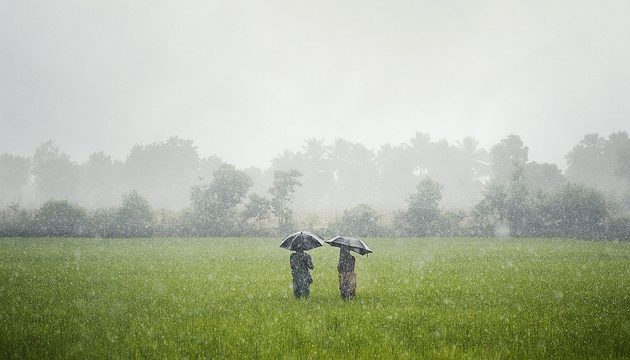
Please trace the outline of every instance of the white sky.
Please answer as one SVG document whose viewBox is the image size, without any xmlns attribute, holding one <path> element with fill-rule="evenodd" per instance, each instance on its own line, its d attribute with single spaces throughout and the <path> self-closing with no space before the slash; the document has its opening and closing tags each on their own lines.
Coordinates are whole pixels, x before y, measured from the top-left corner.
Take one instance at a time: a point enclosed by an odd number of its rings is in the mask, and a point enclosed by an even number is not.
<svg viewBox="0 0 630 360">
<path fill-rule="evenodd" d="M 418 131 L 452 141 L 473 135 L 487 148 L 512 132 L 520 135 L 530 148 L 530 160 L 555 162 L 564 168 L 564 156 L 586 133 L 597 132 L 605 136 L 614 131 L 630 130 L 630 1 L 539 0 L 507 1 L 328 0 L 306 1 L 284 0 L 244 1 L 0 0 L 0 152 L 29 155 L 40 142 L 51 139 L 76 160 L 84 161 L 90 153 L 101 150 L 123 160 L 133 144 L 160 141 L 174 135 L 194 140 L 202 156 L 215 154 L 239 166 L 268 166 L 270 160 L 284 149 L 297 150 L 307 136 L 327 139 L 330 144 L 337 136 L 376 148 L 381 144 L 406 142 Z"/>
</svg>

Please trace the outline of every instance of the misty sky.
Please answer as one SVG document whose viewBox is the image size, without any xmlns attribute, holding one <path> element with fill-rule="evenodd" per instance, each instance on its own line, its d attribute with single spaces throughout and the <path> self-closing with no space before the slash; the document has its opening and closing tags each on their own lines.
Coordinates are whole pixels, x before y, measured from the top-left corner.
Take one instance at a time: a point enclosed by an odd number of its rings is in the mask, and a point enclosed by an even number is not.
<svg viewBox="0 0 630 360">
<path fill-rule="evenodd" d="M 556 162 L 564 168 L 564 156 L 586 133 L 597 132 L 607 137 L 611 131 L 630 130 L 630 1 L 501 1 L 381 1 L 295 0 L 237 1 L 0 0 L 0 152 L 28 155 L 44 140 L 53 140 L 76 161 L 84 161 L 90 153 L 101 150 L 123 160 L 133 144 L 160 141 L 174 135 L 194 140 L 202 156 L 215 154 L 239 166 L 268 166 L 268 161 L 284 149 L 297 150 L 307 136 L 327 139 L 330 144 L 337 136 L 376 148 L 381 144 L 406 142 L 418 131 L 451 141 L 474 135 L 487 148 L 509 133 L 518 133 L 530 148 L 530 160 Z"/>
</svg>

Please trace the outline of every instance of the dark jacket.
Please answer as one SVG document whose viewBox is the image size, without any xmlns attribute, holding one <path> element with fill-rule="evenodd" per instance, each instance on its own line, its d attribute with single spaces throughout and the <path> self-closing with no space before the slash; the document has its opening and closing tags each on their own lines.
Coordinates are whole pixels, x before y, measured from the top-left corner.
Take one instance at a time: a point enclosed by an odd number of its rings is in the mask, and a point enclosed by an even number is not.
<svg viewBox="0 0 630 360">
<path fill-rule="evenodd" d="M 312 280 L 309 270 L 315 269 L 314 268 L 311 256 L 305 252 L 295 252 L 290 255 L 290 264 L 292 271 L 293 278 L 297 280 L 302 278 L 311 284 Z"/>
<path fill-rule="evenodd" d="M 340 273 L 343 272 L 354 272 L 355 266 L 355 258 L 348 252 L 345 253 L 341 251 L 338 264 L 338 270 Z"/>
</svg>

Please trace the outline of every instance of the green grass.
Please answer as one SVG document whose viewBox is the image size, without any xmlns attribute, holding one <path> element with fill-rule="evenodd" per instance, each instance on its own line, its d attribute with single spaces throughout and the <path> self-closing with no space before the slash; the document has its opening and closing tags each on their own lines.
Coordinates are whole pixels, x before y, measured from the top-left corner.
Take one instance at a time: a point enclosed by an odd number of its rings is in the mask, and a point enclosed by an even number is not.
<svg viewBox="0 0 630 360">
<path fill-rule="evenodd" d="M 278 247 L 279 239 L 236 239 L 152 239 L 130 240 L 83 239 L 0 239 L 0 358 L 183 358 L 340 358 L 630 358 L 630 244 L 623 244 L 551 239 L 368 239 L 375 253 L 367 257 L 357 256 L 357 299 L 345 303 L 339 298 L 336 268 L 338 252 L 329 246 L 311 251 L 315 266 L 310 300 L 293 300 L 287 251 Z"/>
</svg>

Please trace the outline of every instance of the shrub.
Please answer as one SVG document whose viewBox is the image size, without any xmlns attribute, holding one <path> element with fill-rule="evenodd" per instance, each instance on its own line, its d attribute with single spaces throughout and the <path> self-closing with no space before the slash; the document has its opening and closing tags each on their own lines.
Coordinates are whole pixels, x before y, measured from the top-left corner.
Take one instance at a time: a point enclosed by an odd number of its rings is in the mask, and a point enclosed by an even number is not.
<svg viewBox="0 0 630 360">
<path fill-rule="evenodd" d="M 152 235 L 154 222 L 153 215 L 150 205 L 147 200 L 134 190 L 134 191 L 123 195 L 122 206 L 117 210 L 116 225 L 122 236 L 129 237 L 147 237 Z"/>
<path fill-rule="evenodd" d="M 384 228 L 380 223 L 380 217 L 374 208 L 366 204 L 361 204 L 353 208 L 345 210 L 341 216 L 330 224 L 328 231 L 331 233 L 338 235 L 344 235 L 362 237 L 372 237 L 383 236 L 384 232 Z"/>
<path fill-rule="evenodd" d="M 86 234 L 86 213 L 84 209 L 65 200 L 49 200 L 40 207 L 35 216 L 35 221 L 37 225 L 37 233 L 41 236 L 64 236 L 68 237 L 83 236 Z"/>
</svg>

